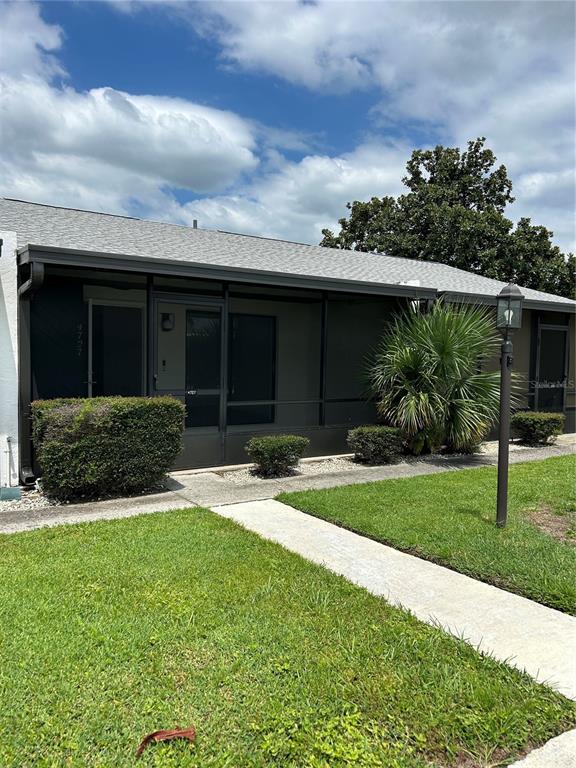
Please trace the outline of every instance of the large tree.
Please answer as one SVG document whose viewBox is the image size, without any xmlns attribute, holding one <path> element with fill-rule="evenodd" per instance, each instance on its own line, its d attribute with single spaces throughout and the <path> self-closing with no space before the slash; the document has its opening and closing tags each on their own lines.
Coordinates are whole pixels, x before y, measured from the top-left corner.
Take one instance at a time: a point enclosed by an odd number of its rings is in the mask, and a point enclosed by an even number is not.
<svg viewBox="0 0 576 768">
<path fill-rule="evenodd" d="M 328 229 L 323 230 L 322 246 L 384 253 L 393 256 L 439 262 L 481 274 L 485 276 L 568 297 L 576 297 L 576 260 L 572 254 L 565 255 L 552 242 L 553 233 L 544 227 L 533 225 L 529 218 L 523 218 L 515 225 L 503 214 L 507 204 L 513 202 L 512 185 L 504 165 L 496 166 L 496 156 L 484 146 L 485 137 L 469 142 L 467 151 L 439 146 L 432 150 L 415 150 L 407 163 L 407 174 L 402 180 L 409 192 L 398 197 L 374 197 L 369 201 L 348 203 L 349 216 L 339 220 L 340 231 L 337 235 Z"/>
</svg>

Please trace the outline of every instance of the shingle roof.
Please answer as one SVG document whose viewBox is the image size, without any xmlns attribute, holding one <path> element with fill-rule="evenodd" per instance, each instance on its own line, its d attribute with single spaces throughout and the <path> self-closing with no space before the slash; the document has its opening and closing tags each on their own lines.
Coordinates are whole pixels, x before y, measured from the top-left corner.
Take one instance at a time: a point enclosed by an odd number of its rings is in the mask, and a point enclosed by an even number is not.
<svg viewBox="0 0 576 768">
<path fill-rule="evenodd" d="M 19 248 L 30 245 L 131 256 L 152 260 L 161 258 L 192 264 L 196 263 L 223 268 L 238 268 L 311 278 L 370 283 L 381 285 L 413 284 L 443 292 L 482 297 L 494 297 L 505 283 L 442 264 L 387 256 L 380 254 L 348 251 L 211 230 L 197 229 L 175 224 L 50 206 L 8 199 L 0 199 L 0 230 L 15 231 Z M 522 289 L 526 299 L 531 302 L 566 305 L 566 309 L 574 308 L 576 303 L 568 299 L 530 289 Z"/>
</svg>

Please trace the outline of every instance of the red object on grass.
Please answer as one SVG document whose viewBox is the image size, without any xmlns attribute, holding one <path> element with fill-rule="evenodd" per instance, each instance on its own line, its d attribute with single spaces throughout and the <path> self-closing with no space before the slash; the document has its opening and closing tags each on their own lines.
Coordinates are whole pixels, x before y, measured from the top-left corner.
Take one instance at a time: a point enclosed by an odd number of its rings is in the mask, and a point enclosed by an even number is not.
<svg viewBox="0 0 576 768">
<path fill-rule="evenodd" d="M 194 727 L 183 729 L 179 728 L 170 730 L 160 730 L 147 734 L 142 740 L 136 752 L 136 758 L 139 758 L 143 752 L 145 748 L 153 742 L 157 742 L 170 741 L 176 739 L 186 739 L 192 742 L 196 739 L 196 731 Z"/>
</svg>

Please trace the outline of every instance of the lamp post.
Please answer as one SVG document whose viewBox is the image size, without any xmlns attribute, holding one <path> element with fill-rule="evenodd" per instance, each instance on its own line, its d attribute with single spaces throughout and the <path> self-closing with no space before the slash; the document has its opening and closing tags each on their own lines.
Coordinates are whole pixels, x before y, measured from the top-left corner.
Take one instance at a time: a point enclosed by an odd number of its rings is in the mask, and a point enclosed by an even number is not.
<svg viewBox="0 0 576 768">
<path fill-rule="evenodd" d="M 498 527 L 505 527 L 507 520 L 508 471 L 509 457 L 511 383 L 511 373 L 513 361 L 513 345 L 509 336 L 510 331 L 521 327 L 522 315 L 522 304 L 524 297 L 517 286 L 513 284 L 507 284 L 497 296 L 497 310 L 496 325 L 501 331 L 503 338 L 501 346 L 501 369 L 498 466 L 497 503 L 496 523 Z"/>
</svg>

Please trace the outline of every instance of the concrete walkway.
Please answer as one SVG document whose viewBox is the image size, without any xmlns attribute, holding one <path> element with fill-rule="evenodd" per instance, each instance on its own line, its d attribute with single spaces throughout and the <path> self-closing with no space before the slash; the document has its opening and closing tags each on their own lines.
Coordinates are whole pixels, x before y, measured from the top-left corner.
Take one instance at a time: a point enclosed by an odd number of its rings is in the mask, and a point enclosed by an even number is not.
<svg viewBox="0 0 576 768">
<path fill-rule="evenodd" d="M 76 504 L 39 507 L 24 510 L 12 506 L 10 502 L 0 502 L 0 533 L 15 533 L 42 527 L 102 519 L 113 519 L 194 506 L 210 506 L 273 498 L 282 492 L 327 488 L 397 478 L 401 478 L 496 465 L 497 454 L 465 456 L 429 456 L 392 465 L 359 467 L 355 465 L 353 470 L 314 475 L 299 475 L 276 479 L 253 479 L 241 484 L 230 482 L 225 475 L 215 471 L 174 472 L 170 476 L 165 491 L 149 495 Z M 558 438 L 558 444 L 539 448 L 511 450 L 510 463 L 533 461 L 575 453 L 576 435 L 564 435 Z"/>
<path fill-rule="evenodd" d="M 576 768 L 576 730 L 572 730 L 564 733 L 557 737 L 552 739 L 538 749 L 532 751 L 524 758 L 510 765 L 509 768 Z"/>
<path fill-rule="evenodd" d="M 569 698 L 576 699 L 576 618 L 570 616 L 432 563 L 404 553 L 303 513 L 274 499 L 211 507 L 214 511 L 312 561 L 322 565 L 393 604 L 407 609 L 424 622 L 438 626 L 500 660 L 524 670 L 537 680 L 548 684 Z"/>
</svg>

